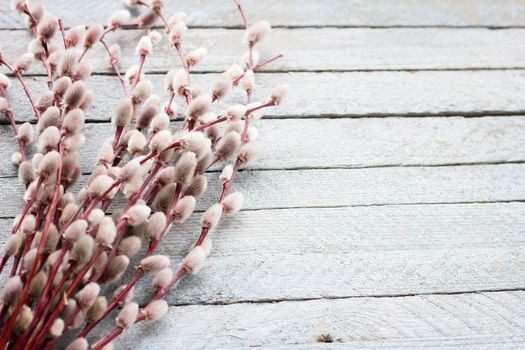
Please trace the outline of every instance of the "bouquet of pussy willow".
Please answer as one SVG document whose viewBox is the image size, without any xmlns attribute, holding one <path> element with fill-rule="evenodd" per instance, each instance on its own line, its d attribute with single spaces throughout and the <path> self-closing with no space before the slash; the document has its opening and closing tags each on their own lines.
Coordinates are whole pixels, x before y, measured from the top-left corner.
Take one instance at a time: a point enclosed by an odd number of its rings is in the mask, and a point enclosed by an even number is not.
<svg viewBox="0 0 525 350">
<path fill-rule="evenodd" d="M 164 14 L 162 0 L 129 0 L 127 6 L 141 8 L 138 17 L 132 18 L 127 10 L 118 11 L 110 17 L 106 26 L 77 26 L 65 29 L 61 21 L 46 12 L 42 5 L 31 6 L 24 0 L 13 0 L 13 6 L 25 20 L 32 37 L 24 54 L 17 58 L 9 58 L 9 50 L 0 55 L 0 63 L 6 74 L 0 73 L 0 116 L 8 120 L 19 147 L 11 159 L 18 167 L 18 179 L 25 188 L 24 206 L 13 222 L 0 265 L 2 276 L 0 323 L 0 349 L 48 349 L 54 346 L 67 347 L 59 338 L 70 332 L 68 350 L 88 349 L 89 332 L 106 317 L 116 318 L 115 328 L 102 339 L 93 339 L 91 349 L 109 349 L 116 337 L 136 323 L 161 319 L 167 312 L 169 307 L 163 298 L 186 274 L 198 272 L 203 266 L 212 246 L 209 235 L 217 227 L 222 215 L 233 215 L 241 209 L 244 198 L 240 192 L 230 193 L 232 184 L 242 166 L 254 160 L 258 153 L 257 134 L 254 122 L 262 116 L 266 108 L 280 104 L 287 90 L 285 86 L 275 87 L 266 101 L 252 102 L 256 70 L 282 56 L 276 56 L 260 63 L 256 46 L 270 31 L 270 24 L 264 21 L 248 24 L 239 1 L 234 1 L 246 28 L 244 39 L 247 49 L 239 64 L 234 64 L 218 77 L 207 92 L 190 86 L 190 72 L 207 55 L 204 47 L 186 53 L 183 48 L 187 29 L 184 13 Z M 84 143 L 83 126 L 92 101 L 97 99 L 96 93 L 88 87 L 92 67 L 88 61 L 94 45 L 103 45 L 108 66 L 114 73 L 122 88 L 121 96 L 116 96 L 112 118 L 115 136 L 102 144 L 89 178 L 78 193 L 72 192 L 72 184 L 80 178 L 79 154 Z M 213 195 L 218 199 L 201 216 L 199 233 L 182 262 L 171 265 L 170 257 L 156 254 L 156 248 L 167 234 L 177 234 L 177 225 L 191 217 L 197 200 L 207 191 L 206 171 L 212 167 L 220 170 L 217 181 L 222 182 L 222 192 Z M 155 49 L 164 39 L 172 46 L 175 68 L 165 75 L 163 91 L 159 96 L 143 71 Z M 105 43 L 112 32 L 130 28 L 143 29 L 144 34 L 136 45 L 137 64 L 120 73 L 121 49 L 119 45 Z M 16 80 L 23 90 L 35 116 L 14 116 L 10 101 L 11 80 Z M 32 65 L 38 65 L 47 75 L 47 90 L 39 96 L 33 96 L 24 79 Z M 146 275 L 152 275 L 152 289 L 140 292 L 150 296 L 141 308 L 134 300 L 134 286 Z M 246 91 L 246 99 L 221 110 L 213 104 L 225 98 L 235 86 Z M 117 197 L 125 199 L 125 205 L 109 214 L 108 209 Z M 172 120 L 184 120 L 182 128 L 175 130 Z M 108 284 L 105 290 L 117 285 L 111 293 L 100 293 L 103 284 Z M 127 269 L 134 269 L 131 279 L 123 280 Z M 20 124 L 15 121 L 24 118 L 37 122 Z M 164 28 L 153 30 L 155 23 L 161 23 Z M 185 107 L 177 109 L 177 98 Z M 138 265 L 129 264 L 132 257 Z"/>
</svg>

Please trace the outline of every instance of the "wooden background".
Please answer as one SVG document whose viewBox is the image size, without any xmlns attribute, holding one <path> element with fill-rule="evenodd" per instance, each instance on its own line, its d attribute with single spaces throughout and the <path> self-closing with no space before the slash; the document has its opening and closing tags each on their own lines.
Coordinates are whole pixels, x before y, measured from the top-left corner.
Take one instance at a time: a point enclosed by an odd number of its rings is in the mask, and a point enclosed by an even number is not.
<svg viewBox="0 0 525 350">
<path fill-rule="evenodd" d="M 215 245 L 206 267 L 199 275 L 186 278 L 167 298 L 171 306 L 168 316 L 158 324 L 138 326 L 122 335 L 117 349 L 230 349 L 254 347 L 278 349 L 361 348 L 518 348 L 525 342 L 525 65 L 525 0 L 286 0 L 244 1 L 249 20 L 268 19 L 276 27 L 262 48 L 266 58 L 282 52 L 286 57 L 258 73 L 257 97 L 264 98 L 275 84 L 288 83 L 291 88 L 289 99 L 258 125 L 264 149 L 262 158 L 241 174 L 234 188 L 246 194 L 246 207 L 237 217 L 224 219 L 215 235 Z M 178 9 L 187 12 L 190 26 L 187 48 L 206 47 L 210 52 L 193 77 L 196 86 L 206 86 L 243 53 L 241 21 L 230 0 L 167 1 L 168 15 Z M 86 126 L 88 140 L 82 155 L 83 169 L 91 169 L 99 145 L 114 132 L 108 121 L 114 104 L 122 93 L 102 60 L 89 53 L 96 71 L 87 83 L 98 92 Z M 7 125 L 0 125 L 0 225 L 5 236 L 12 218 L 22 208 L 21 190 L 8 157 L 18 148 Z M 92 0 L 88 1 L 44 0 L 50 12 L 62 18 L 66 26 L 102 22 L 122 5 L 117 1 Z M 23 21 L 7 9 L 5 0 L 0 5 L 0 46 L 11 61 L 24 51 L 29 36 L 23 29 Z M 178 263 L 198 234 L 198 216 L 173 232 L 159 249 Z M 159 90 L 164 72 L 180 63 L 165 41 L 144 67 Z M 121 42 L 125 56 L 124 68 L 135 63 L 134 42 L 142 32 L 130 30 L 109 36 L 108 42 Z M 17 118 L 21 123 L 32 116 L 17 83 L 11 93 Z M 35 95 L 45 89 L 42 68 L 36 65 L 28 82 Z M 198 206 L 200 211 L 212 202 L 219 191 L 215 173 L 210 173 L 211 190 Z M 150 296 L 148 279 L 140 286 L 139 302 Z M 97 337 L 106 334 L 112 321 L 97 330 Z M 320 334 L 334 343 L 318 343 Z M 240 91 L 227 100 L 241 101 Z"/>
</svg>

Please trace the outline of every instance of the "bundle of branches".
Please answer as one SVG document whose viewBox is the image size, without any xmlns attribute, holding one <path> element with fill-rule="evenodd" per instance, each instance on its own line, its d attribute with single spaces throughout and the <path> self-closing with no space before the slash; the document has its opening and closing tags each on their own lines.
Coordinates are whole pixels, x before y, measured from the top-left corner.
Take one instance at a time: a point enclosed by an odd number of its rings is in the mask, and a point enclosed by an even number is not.
<svg viewBox="0 0 525 350">
<path fill-rule="evenodd" d="M 162 0 L 132 0 L 126 5 L 143 9 L 135 19 L 127 10 L 118 11 L 110 17 L 107 26 L 76 26 L 65 30 L 60 19 L 47 14 L 43 6 L 30 7 L 25 0 L 15 0 L 12 5 L 26 20 L 33 37 L 26 52 L 12 64 L 0 53 L 0 64 L 9 71 L 0 75 L 0 114 L 9 120 L 20 149 L 12 155 L 13 162 L 18 165 L 18 177 L 25 189 L 23 210 L 14 220 L 11 234 L 6 242 L 0 268 L 5 276 L 1 294 L 0 325 L 0 349 L 49 349 L 66 333 L 75 334 L 69 350 L 88 349 L 88 333 L 104 318 L 116 315 L 115 328 L 102 339 L 95 339 L 91 349 L 110 348 L 116 337 L 136 323 L 161 319 L 169 309 L 164 297 L 185 275 L 197 273 L 203 266 L 212 246 L 210 234 L 217 226 L 223 214 L 236 214 L 242 208 L 243 194 L 230 190 L 240 168 L 255 159 L 258 152 L 257 131 L 253 123 L 262 117 L 266 108 L 279 105 L 287 91 L 286 86 L 276 86 L 266 101 L 252 102 L 256 70 L 278 59 L 281 54 L 261 63 L 255 46 L 271 31 L 269 23 L 264 21 L 248 24 L 239 1 L 234 1 L 246 28 L 244 40 L 248 47 L 239 64 L 234 64 L 218 77 L 209 91 L 202 91 L 190 85 L 190 72 L 206 57 L 207 49 L 201 48 L 185 53 L 183 48 L 187 29 L 184 13 L 178 12 L 166 18 Z M 92 67 L 88 60 L 94 45 L 103 46 L 107 62 L 122 86 L 122 93 L 116 93 L 112 121 L 115 128 L 114 137 L 101 144 L 96 163 L 81 190 L 74 193 L 73 184 L 82 176 L 79 155 L 86 138 L 83 133 L 85 119 L 97 94 L 88 88 Z M 220 170 L 221 192 L 213 195 L 217 200 L 201 216 L 199 233 L 185 258 L 172 267 L 169 256 L 156 254 L 156 249 L 166 234 L 177 234 L 177 226 L 193 214 L 197 200 L 207 191 L 206 171 L 212 167 Z M 180 68 L 168 71 L 164 80 L 164 104 L 143 71 L 155 47 L 165 39 L 174 49 L 174 61 Z M 137 64 L 120 73 L 121 49 L 118 44 L 106 45 L 107 36 L 115 31 L 130 28 L 143 29 L 144 33 L 136 45 Z M 11 79 L 16 79 L 22 87 L 34 114 L 28 118 L 32 123 L 17 124 L 10 102 Z M 47 77 L 47 90 L 35 99 L 24 79 L 35 59 L 41 62 Z M 134 287 L 145 275 L 152 275 L 152 291 L 140 291 L 150 299 L 141 308 L 134 300 Z M 224 99 L 235 86 L 246 91 L 246 100 L 219 109 L 215 102 Z M 151 28 L 160 20 L 165 28 L 158 31 Z M 27 152 L 26 147 L 34 141 L 36 151 Z M 124 198 L 124 204 L 115 209 L 117 198 Z M 174 128 L 176 119 L 184 120 L 179 129 Z M 132 277 L 123 281 L 127 269 L 132 271 Z M 129 259 L 137 260 L 137 266 L 132 270 Z M 176 108 L 179 98 L 185 107 Z M 113 216 L 107 210 L 113 202 Z"/>
</svg>

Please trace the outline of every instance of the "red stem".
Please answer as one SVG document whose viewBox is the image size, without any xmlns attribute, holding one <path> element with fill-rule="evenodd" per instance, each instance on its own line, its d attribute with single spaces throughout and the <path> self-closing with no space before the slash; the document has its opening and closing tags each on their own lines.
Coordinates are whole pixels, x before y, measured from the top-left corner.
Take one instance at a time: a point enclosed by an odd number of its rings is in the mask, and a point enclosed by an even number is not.
<svg viewBox="0 0 525 350">
<path fill-rule="evenodd" d="M 68 43 L 67 45 L 66 37 L 64 29 L 62 20 L 59 17 L 58 22 L 58 24 L 60 29 L 63 41 L 64 47 L 66 50 L 68 47 Z"/>
</svg>

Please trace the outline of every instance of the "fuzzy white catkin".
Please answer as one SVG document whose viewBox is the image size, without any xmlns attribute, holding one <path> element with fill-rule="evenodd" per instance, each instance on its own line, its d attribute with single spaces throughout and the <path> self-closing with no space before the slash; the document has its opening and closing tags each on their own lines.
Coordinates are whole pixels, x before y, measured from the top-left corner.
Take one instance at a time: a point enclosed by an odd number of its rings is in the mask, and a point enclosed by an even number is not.
<svg viewBox="0 0 525 350">
<path fill-rule="evenodd" d="M 124 127 L 128 126 L 131 121 L 133 114 L 133 105 L 129 98 L 125 98 L 120 100 L 116 107 L 115 106 L 112 122 L 115 127 Z"/>
<path fill-rule="evenodd" d="M 64 95 L 64 100 L 70 109 L 78 107 L 82 101 L 83 98 L 86 90 L 86 87 L 83 81 L 76 81 L 67 89 Z"/>
<path fill-rule="evenodd" d="M 170 121 L 169 117 L 166 113 L 162 112 L 161 112 L 152 119 L 150 126 L 151 130 L 155 133 L 159 132 L 159 131 L 168 129 Z"/>
<path fill-rule="evenodd" d="M 229 164 L 230 165 L 226 165 L 221 172 L 219 177 L 222 183 L 224 183 L 230 180 L 233 174 L 233 166 Z"/>
<path fill-rule="evenodd" d="M 67 346 L 65 350 L 87 350 L 89 346 L 89 344 L 87 340 L 85 338 L 81 337 L 76 339 Z"/>
<path fill-rule="evenodd" d="M 108 22 L 108 26 L 111 27 L 117 27 L 122 25 L 129 20 L 130 16 L 130 12 L 126 10 L 120 10 L 115 12 L 109 17 Z"/>
<path fill-rule="evenodd" d="M 168 257 L 164 255 L 152 255 L 150 256 L 145 258 L 141 260 L 140 265 L 140 267 L 144 273 L 156 273 L 161 270 L 170 266 L 170 261 Z"/>
<path fill-rule="evenodd" d="M 146 36 L 142 36 L 138 43 L 136 47 L 136 54 L 139 55 L 148 55 L 152 53 L 152 46 L 153 46 L 151 38 L 149 36 L 145 35 Z"/>
<path fill-rule="evenodd" d="M 173 46 L 180 45 L 187 30 L 187 27 L 185 23 L 181 21 L 177 21 L 173 26 L 170 32 L 169 37 L 170 42 Z"/>
<path fill-rule="evenodd" d="M 140 171 L 141 167 L 139 161 L 135 159 L 126 163 L 121 169 L 119 175 L 120 180 L 124 182 L 129 182 L 131 181 L 138 176 L 140 176 Z"/>
<path fill-rule="evenodd" d="M 126 214 L 127 222 L 130 226 L 137 226 L 145 222 L 150 214 L 151 213 L 151 209 L 146 205 L 142 204 L 136 204 L 131 207 L 128 210 Z"/>
<path fill-rule="evenodd" d="M 253 45 L 259 42 L 267 36 L 271 30 L 271 26 L 269 22 L 265 21 L 258 21 L 246 29 L 245 36 L 245 42 Z"/>
<path fill-rule="evenodd" d="M 188 53 L 185 58 L 188 65 L 191 66 L 197 65 L 207 54 L 207 50 L 204 48 L 198 48 Z"/>
<path fill-rule="evenodd" d="M 169 307 L 166 301 L 164 300 L 157 300 L 150 303 L 144 308 L 143 312 L 145 316 L 146 320 L 151 321 L 153 322 L 158 320 L 165 316 L 168 311 Z"/>
<path fill-rule="evenodd" d="M 195 197 L 191 196 L 184 196 L 183 198 L 179 199 L 173 211 L 174 221 L 181 223 L 185 222 L 191 215 L 195 209 L 196 201 Z"/>
<path fill-rule="evenodd" d="M 103 143 L 98 153 L 97 157 L 97 161 L 100 163 L 104 164 L 108 164 L 112 161 L 113 157 L 113 149 L 110 143 Z"/>
<path fill-rule="evenodd" d="M 245 72 L 244 75 L 239 82 L 239 84 L 244 90 L 249 91 L 253 90 L 253 89 L 255 85 L 255 76 L 253 70 L 250 69 Z"/>
<path fill-rule="evenodd" d="M 251 64 L 250 61 L 250 53 L 251 52 L 247 51 L 241 56 L 241 62 L 244 66 L 249 67 L 256 67 L 259 62 L 260 58 L 260 54 L 258 50 L 254 49 L 252 49 L 251 58 Z"/>
<path fill-rule="evenodd" d="M 128 143 L 128 152 L 132 153 L 141 152 L 144 148 L 147 142 L 145 136 L 140 132 L 136 130 L 133 130 L 129 140 Z"/>
<path fill-rule="evenodd" d="M 150 240 L 156 240 L 160 239 L 160 237 L 166 226 L 166 217 L 164 213 L 159 211 L 151 215 L 148 221 L 146 229 L 146 234 Z"/>
<path fill-rule="evenodd" d="M 4 285 L 0 294 L 0 298 L 3 305 L 7 305 L 11 306 L 16 302 L 22 290 L 23 285 L 20 276 L 16 276 L 14 277 L 10 277 Z"/>
<path fill-rule="evenodd" d="M 78 305 L 81 309 L 86 309 L 92 306 L 98 296 L 100 292 L 100 288 L 99 284 L 94 282 L 90 282 L 85 286 L 78 292 L 76 293 L 75 298 Z"/>
<path fill-rule="evenodd" d="M 216 144 L 216 156 L 224 160 L 228 158 L 238 151 L 241 144 L 241 138 L 238 133 L 234 131 L 230 131 L 223 136 Z"/>
<path fill-rule="evenodd" d="M 220 75 L 219 76 L 214 83 L 213 87 L 212 94 L 214 98 L 219 100 L 223 98 L 227 95 L 228 95 L 231 90 L 232 86 L 232 82 L 230 78 L 227 74 L 224 73 Z"/>
<path fill-rule="evenodd" d="M 91 26 L 87 31 L 84 40 L 84 47 L 89 48 L 96 42 L 100 39 L 104 30 L 102 26 L 103 25 L 98 24 Z"/>
<path fill-rule="evenodd" d="M 87 189 L 87 193 L 93 198 L 101 196 L 108 191 L 111 186 L 113 185 L 115 180 L 111 177 L 107 175 L 99 175 L 92 180 L 89 185 Z M 107 195 L 111 196 L 111 192 Z"/>
<path fill-rule="evenodd" d="M 28 70 L 31 64 L 33 63 L 34 59 L 34 55 L 31 53 L 23 53 L 15 62 L 15 69 L 21 73 L 23 73 Z"/>
<path fill-rule="evenodd" d="M 244 198 L 243 194 L 239 192 L 235 192 L 228 195 L 224 198 L 222 202 L 223 208 L 223 212 L 228 215 L 233 215 L 237 213 L 241 209 L 243 204 Z"/>
<path fill-rule="evenodd" d="M 93 209 L 89 215 L 88 214 L 87 220 L 90 226 L 95 226 L 99 224 L 102 220 L 104 217 L 104 210 L 103 212 L 100 208 L 96 208 L 94 209 Z"/>
<path fill-rule="evenodd" d="M 282 101 L 286 96 L 288 93 L 289 89 L 288 85 L 279 85 L 273 89 L 271 94 L 270 97 L 270 101 L 272 101 L 275 106 L 280 105 Z"/>
<path fill-rule="evenodd" d="M 197 163 L 196 155 L 192 152 L 185 152 L 179 159 L 175 166 L 174 181 L 181 185 L 185 185 L 189 184 L 193 177 Z"/>
<path fill-rule="evenodd" d="M 68 43 L 68 47 L 73 47 L 77 46 L 80 41 L 82 41 L 85 35 L 86 30 L 85 26 L 81 25 L 73 27 L 66 32 L 66 42 Z"/>
<path fill-rule="evenodd" d="M 155 276 L 152 281 L 152 286 L 157 290 L 163 290 L 168 287 L 171 281 L 173 276 L 173 272 L 171 268 L 164 268 L 156 273 Z"/>
<path fill-rule="evenodd" d="M 151 81 L 147 80 L 141 80 L 135 87 L 132 92 L 132 97 L 133 103 L 137 104 L 141 104 L 148 99 L 151 95 L 153 91 L 153 85 Z"/>
<path fill-rule="evenodd" d="M 8 89 L 12 86 L 10 79 L 5 75 L 6 74 L 0 73 L 0 86 L 7 90 Z"/>
<path fill-rule="evenodd" d="M 171 75 L 171 85 L 170 90 L 173 90 L 176 94 L 181 95 L 183 95 L 186 87 L 187 87 L 188 83 L 188 78 L 186 72 L 183 70 L 172 71 L 174 72 Z"/>
<path fill-rule="evenodd" d="M 19 127 L 18 132 L 18 138 L 25 143 L 30 142 L 33 140 L 34 135 L 34 131 L 32 126 L 30 123 L 26 122 Z"/>
<path fill-rule="evenodd" d="M 210 229 L 212 229 L 217 226 L 220 220 L 222 214 L 223 208 L 221 204 L 217 203 L 215 204 L 214 204 L 210 207 L 202 214 L 200 222 L 202 227 Z"/>
<path fill-rule="evenodd" d="M 229 120 L 239 120 L 243 118 L 246 112 L 246 108 L 245 106 L 240 104 L 236 104 L 229 107 L 226 111 L 226 115 Z"/>
<path fill-rule="evenodd" d="M 134 302 L 131 302 L 126 305 L 120 312 L 117 317 L 116 322 L 116 323 L 118 327 L 123 329 L 127 329 L 133 325 L 135 321 L 138 314 L 139 308 L 138 304 Z"/>
<path fill-rule="evenodd" d="M 242 145 L 239 151 L 239 158 L 243 163 L 247 163 L 251 162 L 255 160 L 258 154 L 259 150 L 259 145 L 254 142 L 249 142 L 243 145 Z"/>
<path fill-rule="evenodd" d="M 194 120 L 198 119 L 201 116 L 206 113 L 210 109 L 211 105 L 211 97 L 207 95 L 200 95 L 191 102 L 188 108 L 188 118 Z"/>
<path fill-rule="evenodd" d="M 94 238 L 87 234 L 83 234 L 85 235 L 80 236 L 73 246 L 70 255 L 70 259 L 76 261 L 79 265 L 83 265 L 90 259 L 93 252 L 94 242 Z"/>
<path fill-rule="evenodd" d="M 200 246 L 194 247 L 182 261 L 182 267 L 187 271 L 194 274 L 198 273 L 202 268 L 206 258 L 206 253 L 204 249 Z"/>
<path fill-rule="evenodd" d="M 212 239 L 208 237 L 207 237 L 202 241 L 201 246 L 205 252 L 205 253 L 207 257 L 210 253 L 212 248 L 213 242 L 212 244 Z"/>
<path fill-rule="evenodd" d="M 49 151 L 51 152 L 46 153 L 38 165 L 38 169 L 37 173 L 44 178 L 48 178 L 56 172 L 59 165 L 60 160 L 60 156 L 58 152 L 54 151 Z"/>
<path fill-rule="evenodd" d="M 139 237 L 135 236 L 130 236 L 123 239 L 122 240 L 118 246 L 117 252 L 120 256 L 120 254 L 125 255 L 131 258 L 137 254 L 140 250 L 141 249 L 142 241 Z"/>
<path fill-rule="evenodd" d="M 150 147 L 150 149 L 158 154 L 168 147 L 172 141 L 172 136 L 170 131 L 166 130 L 161 130 L 155 134 L 151 140 Z"/>
<path fill-rule="evenodd" d="M 106 247 L 110 247 L 114 240 L 116 236 L 116 229 L 115 224 L 110 217 L 103 217 L 99 224 L 96 237 L 96 240 L 99 245 Z"/>
<path fill-rule="evenodd" d="M 62 335 L 63 331 L 64 331 L 65 325 L 64 321 L 60 318 L 57 318 L 52 324 L 48 332 L 49 335 L 53 338 L 57 338 Z"/>
</svg>

